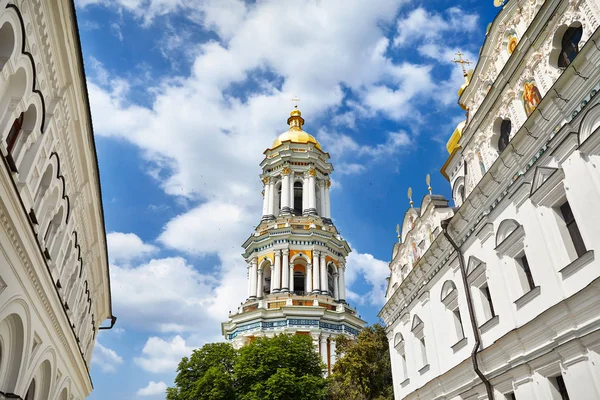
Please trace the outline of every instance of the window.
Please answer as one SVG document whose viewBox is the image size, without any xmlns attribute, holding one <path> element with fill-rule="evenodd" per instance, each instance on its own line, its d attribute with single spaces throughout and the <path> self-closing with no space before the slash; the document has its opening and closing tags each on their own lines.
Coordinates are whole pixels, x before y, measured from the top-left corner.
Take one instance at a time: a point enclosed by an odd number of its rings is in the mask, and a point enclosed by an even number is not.
<svg viewBox="0 0 600 400">
<path fill-rule="evenodd" d="M 415 337 L 418 349 L 417 353 L 421 355 L 421 369 L 422 369 L 428 366 L 427 352 L 425 339 L 424 332 L 424 325 L 421 319 L 416 315 L 415 315 L 413 319 L 412 327 L 411 331 Z"/>
<path fill-rule="evenodd" d="M 489 287 L 487 283 L 479 288 L 482 298 L 483 310 L 486 321 L 496 316 Z"/>
<path fill-rule="evenodd" d="M 570 399 L 562 374 L 557 376 L 549 379 L 550 383 L 551 383 L 550 388 L 553 400 L 570 400 Z"/>
<path fill-rule="evenodd" d="M 521 280 L 524 284 L 524 291 L 526 292 L 531 290 L 535 288 L 535 284 L 533 278 L 526 255 L 524 253 L 516 258 L 517 263 L 520 267 L 522 273 L 519 274 L 522 279 Z"/>
<path fill-rule="evenodd" d="M 560 213 L 564 222 L 566 226 L 573 246 L 574 246 L 577 257 L 580 257 L 587 252 L 587 250 L 580 232 L 578 226 L 571 209 L 569 202 L 565 202 L 564 204 L 559 207 Z"/>
<path fill-rule="evenodd" d="M 401 333 L 397 333 L 394 338 L 394 347 L 399 354 L 401 359 L 402 371 L 403 380 L 408 379 L 408 374 L 405 349 L 405 343 L 403 337 Z"/>
<path fill-rule="evenodd" d="M 514 392 L 511 392 L 504 395 L 504 396 L 506 400 L 516 400 L 516 396 L 515 396 Z"/>
<path fill-rule="evenodd" d="M 303 186 L 302 182 L 298 181 L 296 181 L 295 183 L 294 181 L 293 194 L 294 199 L 293 206 L 293 211 L 294 215 L 298 215 L 296 216 L 302 215 L 303 209 Z"/>
<path fill-rule="evenodd" d="M 500 125 L 500 134 L 498 140 L 497 147 L 500 154 L 505 150 L 509 143 L 510 139 L 510 133 L 512 128 L 510 119 L 503 119 Z"/>
<path fill-rule="evenodd" d="M 23 126 L 24 117 L 24 113 L 21 113 L 19 117 L 15 120 L 10 130 L 6 140 L 7 142 L 7 149 L 8 153 L 11 153 L 16 143 Z"/>
<path fill-rule="evenodd" d="M 424 366 L 428 364 L 426 347 L 425 340 L 424 336 L 420 338 L 419 337 L 419 342 L 420 346 L 422 361 L 422 365 L 424 365 Z"/>
<path fill-rule="evenodd" d="M 330 265 L 329 264 L 327 271 L 328 275 L 328 279 L 327 286 L 329 296 L 334 296 L 335 289 L 334 288 L 335 282 L 334 277 L 335 273 L 334 268 Z"/>
<path fill-rule="evenodd" d="M 441 301 L 446 307 L 449 312 L 450 318 L 456 334 L 456 342 L 460 342 L 464 337 L 464 332 L 462 320 L 458 304 L 458 294 L 457 289 L 453 281 L 449 280 L 444 283 L 442 287 L 441 296 Z"/>
<path fill-rule="evenodd" d="M 460 340 L 464 338 L 464 330 L 462 320 L 460 313 L 460 310 L 457 308 L 452 312 L 454 321 L 455 323 L 455 327 L 457 335 L 457 338 Z"/>
<path fill-rule="evenodd" d="M 305 293 L 305 277 L 304 273 L 300 271 L 296 271 L 295 273 L 294 271 L 294 293 L 298 295 L 304 295 Z"/>
<path fill-rule="evenodd" d="M 566 68 L 570 65 L 577 55 L 579 51 L 579 43 L 582 37 L 583 30 L 581 26 L 574 26 L 568 28 L 564 34 L 561 43 L 561 50 L 558 61 L 558 68 Z"/>
</svg>

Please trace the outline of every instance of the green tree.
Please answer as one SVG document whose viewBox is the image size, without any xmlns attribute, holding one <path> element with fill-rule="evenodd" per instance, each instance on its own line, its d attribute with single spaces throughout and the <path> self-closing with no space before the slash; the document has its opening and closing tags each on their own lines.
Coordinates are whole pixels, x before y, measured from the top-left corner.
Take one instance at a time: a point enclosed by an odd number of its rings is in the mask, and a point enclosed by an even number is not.
<svg viewBox="0 0 600 400">
<path fill-rule="evenodd" d="M 378 324 L 366 328 L 359 334 L 357 342 L 351 342 L 346 337 L 340 336 L 336 339 L 336 352 L 339 357 L 328 380 L 328 390 L 331 400 L 393 400 L 393 389 L 390 358 L 388 341 L 385 332 L 385 328 Z"/>
<path fill-rule="evenodd" d="M 317 400 L 324 399 L 325 393 L 325 380 L 322 375 L 324 370 L 319 356 L 315 351 L 310 337 L 303 335 L 279 335 L 272 338 L 258 338 L 249 345 L 242 348 L 234 369 L 235 381 L 239 400 Z"/>
<path fill-rule="evenodd" d="M 235 362 L 237 358 L 237 353 L 229 343 L 205 344 L 202 348 L 193 351 L 191 357 L 184 357 L 178 367 L 178 373 L 175 379 L 175 388 L 167 388 L 167 400 L 236 400 L 235 395 L 233 373 Z"/>
</svg>

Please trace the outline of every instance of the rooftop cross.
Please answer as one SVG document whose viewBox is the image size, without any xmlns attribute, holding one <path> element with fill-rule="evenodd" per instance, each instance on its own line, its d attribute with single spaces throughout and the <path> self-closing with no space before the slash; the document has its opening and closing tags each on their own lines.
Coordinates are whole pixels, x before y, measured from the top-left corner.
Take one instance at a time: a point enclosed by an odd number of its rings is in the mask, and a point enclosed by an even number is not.
<svg viewBox="0 0 600 400">
<path fill-rule="evenodd" d="M 292 102 L 296 104 L 295 105 L 294 108 L 298 108 L 298 103 L 299 105 L 300 99 L 296 96 L 295 95 L 292 99 Z"/>
<path fill-rule="evenodd" d="M 463 71 L 464 76 L 467 76 L 467 71 L 465 67 L 465 65 L 469 65 L 473 63 L 468 60 L 462 58 L 462 57 L 464 54 L 459 51 L 456 54 L 458 58 L 459 59 L 453 59 L 452 62 L 457 64 L 461 64 L 461 67 Z"/>
</svg>

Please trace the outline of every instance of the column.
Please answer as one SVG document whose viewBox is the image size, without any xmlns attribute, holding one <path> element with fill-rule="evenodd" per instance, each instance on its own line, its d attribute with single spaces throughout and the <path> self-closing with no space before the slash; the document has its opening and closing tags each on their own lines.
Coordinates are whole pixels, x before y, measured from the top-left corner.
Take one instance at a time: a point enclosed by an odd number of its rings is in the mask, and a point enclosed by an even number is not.
<svg viewBox="0 0 600 400">
<path fill-rule="evenodd" d="M 290 214 L 290 172 L 290 168 L 286 166 L 283 168 L 282 173 L 281 203 L 280 205 L 282 214 Z"/>
<path fill-rule="evenodd" d="M 325 185 L 325 181 L 319 181 L 319 185 L 318 183 L 320 194 L 320 216 L 326 218 L 326 206 Z"/>
<path fill-rule="evenodd" d="M 292 294 L 293 293 L 295 289 L 294 280 L 294 267 L 293 263 L 290 263 L 289 268 L 289 290 Z M 300 289 L 298 290 L 303 290 L 301 289 Z"/>
<path fill-rule="evenodd" d="M 268 187 L 268 192 L 267 190 L 268 196 L 268 209 L 267 214 L 270 218 L 270 216 L 274 216 L 274 198 L 275 186 L 274 182 L 269 182 Z"/>
<path fill-rule="evenodd" d="M 308 188 L 308 210 L 310 215 L 316 215 L 316 171 L 313 167 L 309 172 L 309 176 L 308 181 L 309 181 Z"/>
<path fill-rule="evenodd" d="M 257 285 L 256 283 L 257 297 L 260 299 L 264 298 L 263 297 L 264 292 L 263 283 L 263 269 L 259 268 L 257 272 Z"/>
<path fill-rule="evenodd" d="M 256 298 L 257 294 L 256 290 L 257 288 L 257 260 L 256 258 L 252 258 L 250 265 L 249 277 L 250 283 L 250 290 L 249 297 L 252 298 Z"/>
<path fill-rule="evenodd" d="M 275 280 L 274 287 L 274 292 L 280 292 L 281 288 L 281 251 L 276 249 L 275 254 L 274 276 L 274 277 L 271 278 Z"/>
<path fill-rule="evenodd" d="M 334 297 L 336 301 L 339 301 L 339 272 L 336 271 L 334 274 L 333 278 L 334 280 L 333 284 L 334 288 Z"/>
<path fill-rule="evenodd" d="M 308 199 L 309 185 L 308 173 L 306 173 L 305 175 L 304 173 L 303 186 L 302 207 L 303 215 L 304 215 L 309 212 L 308 211 L 309 205 Z"/>
<path fill-rule="evenodd" d="M 325 213 L 325 218 L 331 218 L 331 211 L 330 194 L 330 190 L 331 182 L 329 179 L 326 183 L 325 196 L 326 200 Z"/>
<path fill-rule="evenodd" d="M 274 274 L 275 269 L 273 264 L 271 264 L 270 269 L 270 292 L 271 294 L 274 293 L 275 287 L 275 283 Z"/>
<path fill-rule="evenodd" d="M 315 293 L 320 293 L 320 273 L 319 252 L 317 251 L 313 251 L 313 290 L 311 290 Z"/>
<path fill-rule="evenodd" d="M 281 280 L 282 290 L 284 293 L 289 291 L 289 279 L 290 281 L 289 275 L 290 271 L 289 262 L 289 249 L 285 249 L 283 250 L 282 251 L 283 255 L 282 272 L 282 276 Z"/>
<path fill-rule="evenodd" d="M 313 288 L 313 281 L 312 268 L 312 264 L 308 262 L 306 272 L 306 294 L 308 294 L 312 292 Z"/>
<path fill-rule="evenodd" d="M 252 297 L 252 264 L 250 261 L 247 265 L 247 294 L 248 298 Z"/>
<path fill-rule="evenodd" d="M 322 361 L 325 365 L 327 369 L 328 364 L 327 347 L 327 338 L 328 337 L 323 334 L 321 334 L 320 341 L 320 352 Z"/>
<path fill-rule="evenodd" d="M 339 299 L 341 302 L 345 302 L 346 293 L 345 280 L 345 265 L 342 261 L 339 264 L 339 275 L 338 279 L 339 283 Z"/>
<path fill-rule="evenodd" d="M 320 285 L 321 293 L 324 294 L 328 294 L 328 274 L 326 262 L 326 256 L 325 252 L 321 252 L 320 259 L 320 273 L 321 277 L 320 280 Z"/>
<path fill-rule="evenodd" d="M 295 172 L 291 171 L 290 176 L 290 200 L 290 209 L 291 211 L 294 210 L 295 205 L 294 202 L 294 173 Z"/>
<path fill-rule="evenodd" d="M 330 337 L 330 366 L 332 373 L 333 371 L 333 367 L 335 364 L 337 355 L 336 354 L 336 343 L 333 337 Z"/>
<path fill-rule="evenodd" d="M 262 214 L 264 218 L 268 213 L 269 191 L 268 178 L 265 177 L 263 180 L 264 185 L 263 190 L 263 209 Z"/>
</svg>

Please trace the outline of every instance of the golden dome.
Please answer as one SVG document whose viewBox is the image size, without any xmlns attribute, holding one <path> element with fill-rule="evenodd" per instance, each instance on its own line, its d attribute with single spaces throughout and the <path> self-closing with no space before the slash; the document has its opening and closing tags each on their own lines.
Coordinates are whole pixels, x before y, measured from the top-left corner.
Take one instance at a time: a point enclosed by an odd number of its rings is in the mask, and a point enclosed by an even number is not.
<svg viewBox="0 0 600 400">
<path fill-rule="evenodd" d="M 301 116 L 301 112 L 296 106 L 291 112 L 287 122 L 290 127 L 288 131 L 281 134 L 273 143 L 271 150 L 283 144 L 283 142 L 289 141 L 293 143 L 307 144 L 310 143 L 314 144 L 317 149 L 322 150 L 318 141 L 311 135 L 302 130 L 304 120 Z"/>
<path fill-rule="evenodd" d="M 447 150 L 449 154 L 453 154 L 452 153 L 458 146 L 459 139 L 461 138 L 464 127 L 465 127 L 466 121 L 462 121 L 462 122 L 458 124 L 451 137 L 447 143 Z"/>
<path fill-rule="evenodd" d="M 468 86 L 470 83 L 471 77 L 472 79 L 473 70 L 469 70 L 466 74 L 465 77 L 465 81 L 458 91 L 458 96 L 460 97 L 464 91 Z"/>
</svg>

